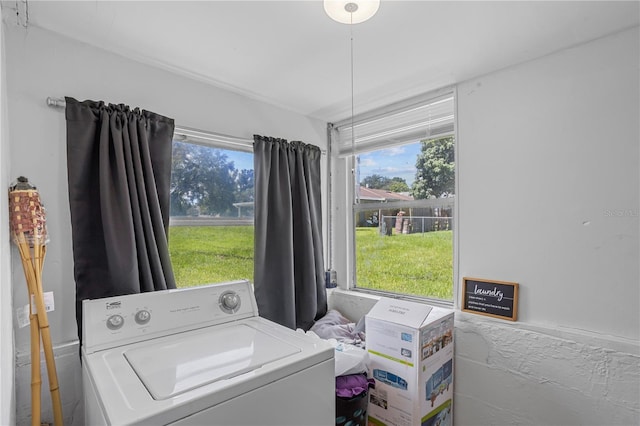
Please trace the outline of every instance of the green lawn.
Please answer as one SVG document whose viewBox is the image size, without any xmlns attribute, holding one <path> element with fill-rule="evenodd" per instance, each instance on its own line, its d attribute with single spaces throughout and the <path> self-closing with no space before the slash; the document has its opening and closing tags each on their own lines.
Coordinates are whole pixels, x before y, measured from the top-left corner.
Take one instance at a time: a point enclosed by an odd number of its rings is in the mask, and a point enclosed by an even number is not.
<svg viewBox="0 0 640 426">
<path fill-rule="evenodd" d="M 169 230 L 169 249 L 176 282 L 178 287 L 187 287 L 202 284 L 241 279 L 253 280 L 254 226 L 171 226 Z"/>
<path fill-rule="evenodd" d="M 356 234 L 357 242 L 356 266 L 359 287 L 452 300 L 452 231 L 441 231 L 419 234 L 380 236 L 377 228 L 357 228 Z M 169 228 L 169 247 L 175 276 L 178 287 L 188 287 L 194 285 L 240 279 L 248 279 L 253 282 L 253 226 L 174 226 Z"/>
<path fill-rule="evenodd" d="M 380 236 L 377 228 L 356 228 L 356 250 L 357 287 L 403 293 L 449 300 L 453 299 L 453 266 L 452 231 L 440 231 L 410 234 L 395 234 L 391 236 Z"/>
</svg>

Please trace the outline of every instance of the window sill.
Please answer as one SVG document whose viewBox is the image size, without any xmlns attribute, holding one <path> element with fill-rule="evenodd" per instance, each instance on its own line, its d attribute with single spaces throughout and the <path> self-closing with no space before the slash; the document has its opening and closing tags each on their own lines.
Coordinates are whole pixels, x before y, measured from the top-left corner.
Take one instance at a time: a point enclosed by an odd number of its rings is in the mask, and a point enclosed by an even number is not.
<svg viewBox="0 0 640 426">
<path fill-rule="evenodd" d="M 327 290 L 329 309 L 336 309 L 348 318 L 356 322 L 362 318 L 382 297 L 411 301 L 449 309 L 454 309 L 453 301 L 444 301 L 419 297 L 414 297 L 407 295 L 397 294 L 375 291 L 364 289 L 353 289 L 333 288 Z"/>
</svg>

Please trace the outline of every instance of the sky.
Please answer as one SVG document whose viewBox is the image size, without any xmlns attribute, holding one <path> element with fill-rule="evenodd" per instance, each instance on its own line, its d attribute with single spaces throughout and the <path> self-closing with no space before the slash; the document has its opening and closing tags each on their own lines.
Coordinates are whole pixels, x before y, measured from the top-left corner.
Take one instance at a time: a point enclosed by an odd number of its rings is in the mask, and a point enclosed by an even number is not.
<svg viewBox="0 0 640 426">
<path fill-rule="evenodd" d="M 414 182 L 416 169 L 415 165 L 417 156 L 420 152 L 420 142 L 399 146 L 366 153 L 360 155 L 360 181 L 369 176 L 376 174 L 390 178 L 397 177 L 403 178 L 409 186 Z M 229 150 L 224 151 L 230 161 L 233 161 L 237 170 L 248 169 L 253 169 L 253 153 Z"/>
<path fill-rule="evenodd" d="M 233 161 L 236 170 L 240 170 L 247 169 L 253 170 L 254 166 L 253 159 L 253 153 L 231 150 L 224 150 L 224 152 L 227 156 L 229 161 Z"/>
<path fill-rule="evenodd" d="M 389 178 L 400 177 L 404 179 L 410 188 L 415 178 L 416 168 L 416 160 L 421 148 L 420 142 L 415 143 L 393 147 L 363 154 L 360 155 L 360 181 L 369 176 L 376 174 Z"/>
</svg>

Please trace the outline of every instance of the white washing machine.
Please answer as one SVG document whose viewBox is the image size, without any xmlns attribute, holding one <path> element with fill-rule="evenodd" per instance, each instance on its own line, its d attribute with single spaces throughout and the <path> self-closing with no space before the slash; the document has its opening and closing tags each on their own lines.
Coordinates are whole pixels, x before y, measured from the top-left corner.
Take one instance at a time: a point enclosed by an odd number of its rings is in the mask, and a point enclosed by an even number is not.
<svg viewBox="0 0 640 426">
<path fill-rule="evenodd" d="M 83 301 L 83 339 L 82 356 L 86 425 L 97 425 L 274 425 L 334 425 L 335 421 L 334 349 L 327 342 L 304 335 L 259 317 L 251 284 L 246 280 L 191 288 L 154 292 Z"/>
</svg>

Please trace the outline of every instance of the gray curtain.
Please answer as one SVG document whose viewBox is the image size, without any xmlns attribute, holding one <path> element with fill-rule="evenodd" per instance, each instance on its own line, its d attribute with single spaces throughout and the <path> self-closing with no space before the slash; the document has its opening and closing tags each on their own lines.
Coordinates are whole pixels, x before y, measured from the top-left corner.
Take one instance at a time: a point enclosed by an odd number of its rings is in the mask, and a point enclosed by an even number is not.
<svg viewBox="0 0 640 426">
<path fill-rule="evenodd" d="M 308 330 L 316 320 L 325 315 L 327 310 L 327 300 L 324 282 L 324 264 L 322 239 L 320 161 L 321 152 L 318 147 L 295 141 L 290 143 L 285 140 L 254 135 L 255 221 L 254 286 L 260 316 L 293 329 L 300 328 Z"/>
<path fill-rule="evenodd" d="M 174 120 L 154 113 L 122 105 L 106 104 L 101 101 L 80 101 L 67 97 L 66 102 L 68 179 L 76 294 L 76 315 L 79 337 L 81 338 L 82 300 L 176 288 L 168 250 L 167 235 L 169 220 L 169 190 Z"/>
</svg>

